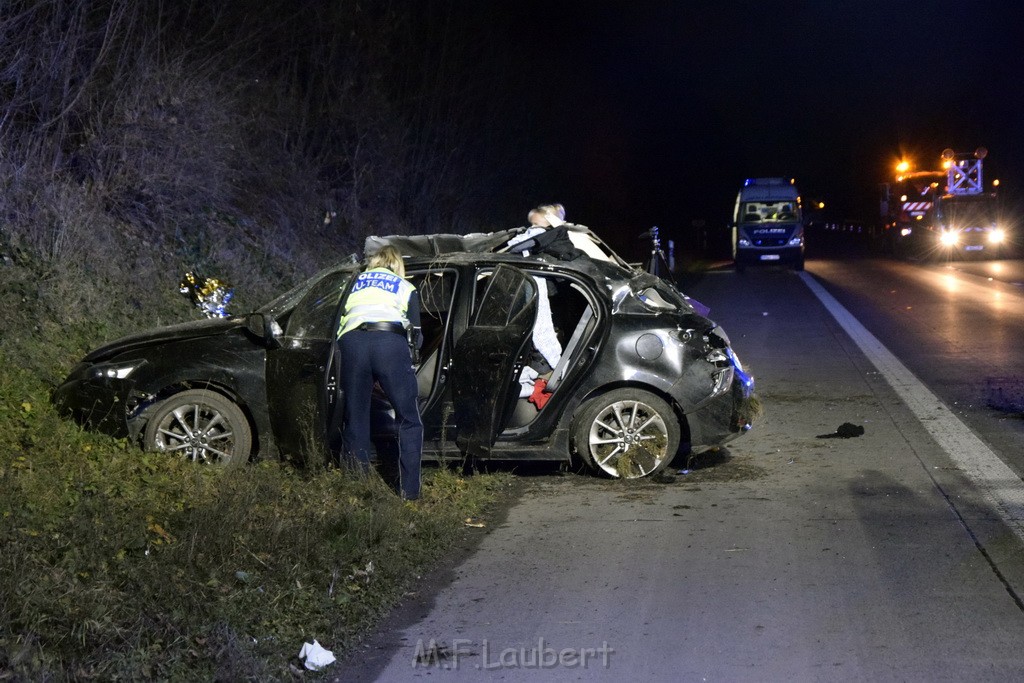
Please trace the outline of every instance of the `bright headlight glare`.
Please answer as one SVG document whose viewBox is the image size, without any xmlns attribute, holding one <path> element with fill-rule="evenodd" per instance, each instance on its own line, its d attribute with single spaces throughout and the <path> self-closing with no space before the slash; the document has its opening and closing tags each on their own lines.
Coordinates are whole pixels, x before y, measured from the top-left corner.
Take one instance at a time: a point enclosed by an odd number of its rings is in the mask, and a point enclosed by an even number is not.
<svg viewBox="0 0 1024 683">
<path fill-rule="evenodd" d="M 98 366 L 93 369 L 93 376 L 97 378 L 116 379 L 125 379 L 139 366 L 138 362 L 126 363 L 104 365 Z"/>
<path fill-rule="evenodd" d="M 950 231 L 951 232 L 945 232 L 941 234 L 940 239 L 941 244 L 948 246 L 953 246 L 957 244 L 958 240 L 958 233 Z"/>
<path fill-rule="evenodd" d="M 1002 243 L 1005 239 L 1006 235 L 1004 230 L 997 228 L 990 232 L 989 237 L 989 241 L 995 244 Z"/>
</svg>

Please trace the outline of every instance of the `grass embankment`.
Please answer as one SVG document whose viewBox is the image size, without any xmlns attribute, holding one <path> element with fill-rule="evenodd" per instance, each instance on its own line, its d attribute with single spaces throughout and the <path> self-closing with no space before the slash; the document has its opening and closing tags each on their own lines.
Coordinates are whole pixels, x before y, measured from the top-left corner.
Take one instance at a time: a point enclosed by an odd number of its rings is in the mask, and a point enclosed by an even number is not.
<svg viewBox="0 0 1024 683">
<path fill-rule="evenodd" d="M 230 473 L 140 451 L 133 445 L 85 432 L 58 417 L 48 402 L 48 387 L 31 372 L 15 369 L 10 358 L 0 360 L 0 679 L 55 680 L 74 679 L 285 680 L 303 642 L 315 640 L 341 655 L 400 598 L 408 582 L 451 548 L 467 516 L 482 514 L 509 483 L 502 475 L 463 478 L 445 470 L 431 470 L 425 478 L 424 497 L 415 508 L 402 502 L 376 478 L 360 479 L 337 469 L 302 471 L 271 461 Z"/>
</svg>

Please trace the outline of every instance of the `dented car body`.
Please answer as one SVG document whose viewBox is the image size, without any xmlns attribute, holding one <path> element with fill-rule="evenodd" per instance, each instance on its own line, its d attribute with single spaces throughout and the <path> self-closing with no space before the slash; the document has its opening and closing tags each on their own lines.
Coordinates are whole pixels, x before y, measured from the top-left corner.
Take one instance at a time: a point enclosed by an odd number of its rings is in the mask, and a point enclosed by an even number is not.
<svg viewBox="0 0 1024 683">
<path fill-rule="evenodd" d="M 424 343 L 416 369 L 425 434 L 424 459 L 569 460 L 574 456 L 606 475 L 632 478 L 653 474 L 667 466 L 678 453 L 694 453 L 725 444 L 749 429 L 755 413 L 754 380 L 745 373 L 724 331 L 705 315 L 708 311 L 659 278 L 627 265 L 587 229 L 579 229 L 571 236 L 586 254 L 567 261 L 548 256 L 503 253 L 515 231 L 482 234 L 368 238 L 367 255 L 390 243 L 406 255 L 406 273 L 420 293 Z M 248 316 L 183 324 L 122 339 L 89 353 L 56 392 L 54 401 L 85 424 L 140 441 L 149 449 L 180 452 L 194 459 L 232 465 L 256 457 L 319 458 L 340 448 L 338 366 L 333 341 L 345 294 L 360 266 L 352 259 L 317 275 Z M 535 348 L 542 320 L 557 351 L 540 361 Z M 377 406 L 379 448 L 388 441 L 388 407 L 382 398 Z"/>
</svg>

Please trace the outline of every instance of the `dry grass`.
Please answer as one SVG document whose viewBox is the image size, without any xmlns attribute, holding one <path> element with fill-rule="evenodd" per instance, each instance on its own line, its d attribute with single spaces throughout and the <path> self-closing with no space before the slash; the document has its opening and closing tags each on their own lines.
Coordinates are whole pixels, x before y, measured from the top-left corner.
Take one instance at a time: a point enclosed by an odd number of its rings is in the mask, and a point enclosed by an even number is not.
<svg viewBox="0 0 1024 683">
<path fill-rule="evenodd" d="M 315 638 L 342 653 L 399 598 L 408 582 L 448 549 L 462 531 L 463 518 L 481 514 L 502 492 L 508 481 L 502 476 L 459 477 L 446 470 L 429 471 L 419 507 L 408 507 L 376 477 L 356 477 L 340 469 L 299 470 L 272 461 L 231 472 L 141 452 L 127 444 L 81 431 L 55 415 L 36 376 L 0 362 L 0 561 L 0 671 L 27 680 L 61 679 L 262 680 L 288 678 L 288 664 L 303 642 Z"/>
</svg>

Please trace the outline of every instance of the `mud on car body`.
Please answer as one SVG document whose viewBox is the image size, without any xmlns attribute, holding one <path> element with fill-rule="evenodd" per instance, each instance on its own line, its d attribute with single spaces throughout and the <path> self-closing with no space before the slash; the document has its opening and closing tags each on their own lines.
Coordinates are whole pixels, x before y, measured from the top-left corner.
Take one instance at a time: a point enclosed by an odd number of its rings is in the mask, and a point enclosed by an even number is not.
<svg viewBox="0 0 1024 683">
<path fill-rule="evenodd" d="M 754 381 L 744 371 L 724 331 L 703 314 L 707 311 L 662 279 L 628 266 L 587 229 L 574 228 L 573 240 L 588 254 L 571 260 L 501 253 L 514 231 L 482 234 L 368 238 L 366 254 L 392 243 L 407 255 L 406 272 L 420 292 L 424 342 L 416 372 L 425 431 L 425 459 L 568 460 L 576 455 L 596 471 L 618 477 L 641 477 L 661 471 L 679 453 L 698 452 L 727 443 L 751 427 Z M 177 452 L 197 460 L 235 465 L 254 457 L 321 458 L 339 448 L 338 371 L 333 342 L 344 294 L 359 266 L 353 259 L 328 269 L 245 317 L 183 324 L 121 339 L 89 353 L 55 392 L 55 402 L 86 425 L 138 440 L 148 449 Z M 540 309 L 548 310 L 561 353 L 556 363 L 540 367 L 529 396 L 524 393 L 524 368 L 532 364 L 534 323 Z M 388 406 L 381 401 L 377 411 L 378 448 L 388 447 Z"/>
</svg>

